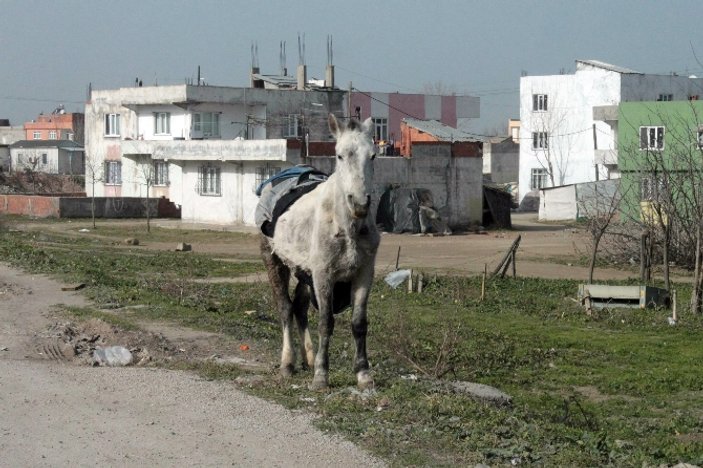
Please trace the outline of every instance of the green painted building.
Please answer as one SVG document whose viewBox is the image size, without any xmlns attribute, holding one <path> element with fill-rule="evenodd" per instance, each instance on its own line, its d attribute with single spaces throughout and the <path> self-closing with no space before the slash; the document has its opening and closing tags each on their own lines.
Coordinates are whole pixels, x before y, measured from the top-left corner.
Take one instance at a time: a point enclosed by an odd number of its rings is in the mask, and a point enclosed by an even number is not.
<svg viewBox="0 0 703 468">
<path fill-rule="evenodd" d="M 688 101 L 624 102 L 619 105 L 617 126 L 618 140 L 618 168 L 621 174 L 621 191 L 622 195 L 621 212 L 624 219 L 645 220 L 653 215 L 655 207 L 669 201 L 676 205 L 676 210 L 686 215 L 690 210 L 690 205 L 703 187 L 703 101 L 692 100 Z"/>
</svg>

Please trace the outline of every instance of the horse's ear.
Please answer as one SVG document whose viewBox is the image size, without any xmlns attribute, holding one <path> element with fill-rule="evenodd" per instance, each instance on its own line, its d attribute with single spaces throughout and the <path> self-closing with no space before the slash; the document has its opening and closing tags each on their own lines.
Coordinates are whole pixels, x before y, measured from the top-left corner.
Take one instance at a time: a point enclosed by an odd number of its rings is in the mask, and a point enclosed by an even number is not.
<svg viewBox="0 0 703 468">
<path fill-rule="evenodd" d="M 341 132 L 341 130 L 339 126 L 339 124 L 334 114 L 330 113 L 328 118 L 329 128 L 332 134 L 337 138 Z"/>
<path fill-rule="evenodd" d="M 373 129 L 374 131 L 373 121 L 371 117 L 368 117 L 362 124 L 362 129 L 364 133 L 366 133 L 369 137 L 373 137 Z"/>
</svg>

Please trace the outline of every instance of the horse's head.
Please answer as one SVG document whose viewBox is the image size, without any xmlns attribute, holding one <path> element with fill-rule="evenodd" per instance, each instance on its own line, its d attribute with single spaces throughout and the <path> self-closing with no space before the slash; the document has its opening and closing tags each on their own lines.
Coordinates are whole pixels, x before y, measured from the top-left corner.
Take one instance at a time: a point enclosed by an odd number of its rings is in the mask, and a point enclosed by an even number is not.
<svg viewBox="0 0 703 468">
<path fill-rule="evenodd" d="M 338 186 L 344 197 L 346 205 L 352 217 L 357 219 L 366 218 L 371 204 L 371 196 L 373 189 L 373 160 L 375 156 L 374 146 L 372 138 L 373 132 L 372 118 L 368 119 L 362 123 L 352 119 L 346 126 L 341 127 L 334 115 L 330 113 L 329 120 L 329 127 L 336 140 L 336 155 L 337 161 L 335 170 Z"/>
</svg>

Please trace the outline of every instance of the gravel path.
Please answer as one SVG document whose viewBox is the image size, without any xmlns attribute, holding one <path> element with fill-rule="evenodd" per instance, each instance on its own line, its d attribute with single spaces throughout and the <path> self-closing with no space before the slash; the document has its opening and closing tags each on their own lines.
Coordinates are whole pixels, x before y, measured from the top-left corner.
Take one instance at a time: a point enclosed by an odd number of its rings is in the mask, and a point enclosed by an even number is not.
<svg viewBox="0 0 703 468">
<path fill-rule="evenodd" d="M 310 416 L 289 411 L 279 406 L 245 394 L 229 383 L 205 381 L 189 373 L 147 368 L 96 368 L 43 359 L 32 345 L 32 336 L 52 323 L 50 309 L 52 304 L 80 304 L 85 302 L 79 294 L 60 291 L 60 284 L 41 276 L 25 275 L 0 264 L 0 423 L 0 466 L 306 466 L 382 466 L 383 462 L 372 457 L 349 442 L 322 433 L 312 426 Z"/>
</svg>

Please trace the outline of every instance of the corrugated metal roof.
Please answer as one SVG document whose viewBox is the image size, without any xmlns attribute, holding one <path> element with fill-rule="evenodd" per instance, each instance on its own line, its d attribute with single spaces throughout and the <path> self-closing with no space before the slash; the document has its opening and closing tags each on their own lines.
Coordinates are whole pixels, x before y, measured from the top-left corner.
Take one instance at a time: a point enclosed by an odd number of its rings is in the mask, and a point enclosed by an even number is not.
<svg viewBox="0 0 703 468">
<path fill-rule="evenodd" d="M 74 141 L 70 140 L 20 140 L 10 145 L 10 148 L 47 148 L 58 147 L 58 148 L 71 150 L 76 149 L 83 149 L 83 146 Z"/>
<path fill-rule="evenodd" d="M 444 124 L 436 120 L 425 120 L 410 118 L 404 118 L 403 121 L 408 125 L 421 131 L 432 135 L 436 137 L 441 141 L 447 141 L 454 142 L 458 141 L 481 142 L 484 140 L 476 136 Z"/>
<path fill-rule="evenodd" d="M 577 68 L 578 69 L 579 64 L 583 64 L 589 66 L 603 69 L 623 74 L 643 74 L 639 72 L 631 69 L 611 64 L 597 60 L 576 60 Z"/>
</svg>

